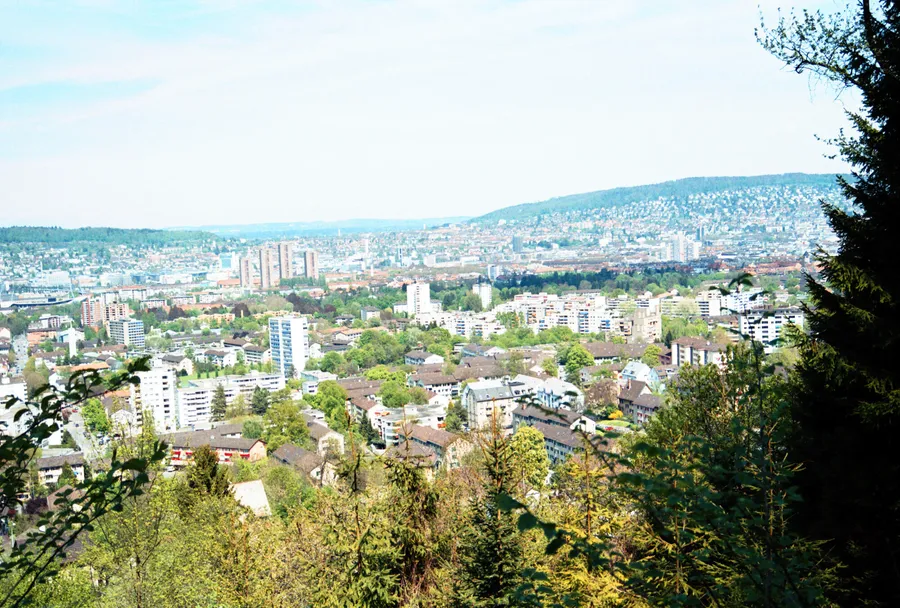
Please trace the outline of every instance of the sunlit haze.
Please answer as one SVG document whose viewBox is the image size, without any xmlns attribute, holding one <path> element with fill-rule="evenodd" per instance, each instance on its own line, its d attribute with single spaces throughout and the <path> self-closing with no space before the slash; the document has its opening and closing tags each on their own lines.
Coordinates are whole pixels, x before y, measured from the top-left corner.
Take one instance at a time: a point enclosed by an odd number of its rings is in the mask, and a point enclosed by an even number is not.
<svg viewBox="0 0 900 608">
<path fill-rule="evenodd" d="M 425 218 L 482 214 L 505 206 L 579 192 L 695 176 L 844 171 L 843 164 L 823 158 L 830 150 L 814 136 L 833 136 L 844 123 L 843 100 L 833 90 L 787 71 L 758 45 L 753 35 L 761 14 L 756 2 L 712 0 L 687 2 L 421 1 L 270 3 L 240 2 L 172 2 L 120 3 L 99 1 L 74 3 L 7 3 L 0 11 L 0 199 L 3 224 L 148 227 L 376 218 Z M 763 13 L 774 17 L 776 2 L 762 2 Z"/>
</svg>

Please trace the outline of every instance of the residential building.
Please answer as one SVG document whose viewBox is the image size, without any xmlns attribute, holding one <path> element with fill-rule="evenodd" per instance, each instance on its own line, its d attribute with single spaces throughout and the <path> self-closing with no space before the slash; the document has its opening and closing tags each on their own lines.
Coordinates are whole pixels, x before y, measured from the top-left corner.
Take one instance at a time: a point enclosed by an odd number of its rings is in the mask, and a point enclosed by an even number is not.
<svg viewBox="0 0 900 608">
<path fill-rule="evenodd" d="M 223 376 L 218 378 L 198 379 L 190 381 L 188 386 L 177 389 L 178 428 L 201 428 L 210 425 L 212 402 L 218 387 L 223 386 L 226 405 L 231 405 L 241 394 L 249 406 L 253 391 L 258 387 L 271 393 L 284 388 L 284 378 L 279 374 L 262 374 L 256 371 L 243 376 Z"/>
<path fill-rule="evenodd" d="M 238 349 L 229 349 L 225 350 L 215 349 L 210 349 L 205 351 L 202 355 L 206 362 L 213 364 L 220 368 L 229 367 L 236 365 Z"/>
<path fill-rule="evenodd" d="M 137 348 L 145 348 L 145 338 L 143 321 L 131 319 L 129 320 L 122 320 L 110 321 L 108 324 L 108 331 L 110 339 L 114 344 L 120 344 Z"/>
<path fill-rule="evenodd" d="M 239 262 L 240 270 L 239 269 L 240 284 L 241 288 L 248 289 L 252 288 L 252 282 L 251 261 L 249 257 L 242 257 Z"/>
<path fill-rule="evenodd" d="M 259 249 L 259 263 L 260 285 L 260 289 L 266 290 L 274 286 L 273 279 L 274 278 L 273 269 L 272 253 L 270 249 L 264 246 Z"/>
<path fill-rule="evenodd" d="M 408 424 L 400 428 L 401 439 L 406 438 L 410 441 L 430 450 L 436 455 L 436 465 L 452 469 L 460 466 L 462 458 L 473 449 L 472 444 L 459 435 L 419 424 Z"/>
<path fill-rule="evenodd" d="M 192 375 L 194 372 L 194 365 L 192 360 L 183 354 L 168 354 L 163 356 L 158 360 L 160 366 L 169 368 L 175 371 L 176 373 L 186 375 Z"/>
<path fill-rule="evenodd" d="M 512 413 L 516 406 L 513 394 L 509 387 L 501 380 L 486 380 L 468 384 L 463 391 L 461 401 L 467 411 L 468 424 L 471 429 L 479 429 L 488 428 L 495 418 L 502 429 L 507 430 L 512 429 Z"/>
<path fill-rule="evenodd" d="M 409 316 L 414 318 L 418 315 L 431 313 L 430 284 L 425 282 L 417 282 L 406 284 L 407 306 L 407 312 Z"/>
<path fill-rule="evenodd" d="M 536 390 L 534 394 L 537 401 L 544 407 L 554 409 L 569 409 L 581 411 L 584 407 L 584 394 L 578 387 L 571 383 L 557 378 L 551 377 L 544 381 Z"/>
<path fill-rule="evenodd" d="M 178 385 L 178 374 L 172 369 L 164 367 L 158 367 L 145 372 L 136 372 L 141 383 L 130 386 L 129 402 L 131 411 L 135 413 L 137 425 L 142 425 L 146 413 L 151 414 L 157 432 L 173 431 L 179 426 L 176 390 Z"/>
<path fill-rule="evenodd" d="M 131 312 L 130 308 L 126 302 L 111 301 L 107 302 L 102 298 L 94 299 L 89 297 L 82 302 L 81 309 L 81 319 L 83 327 L 99 327 L 112 321 L 129 319 L 131 316 Z M 116 297 L 114 293 L 112 297 Z"/>
<path fill-rule="evenodd" d="M 161 438 L 171 446 L 171 453 L 170 464 L 178 468 L 182 468 L 191 462 L 195 449 L 208 444 L 217 454 L 219 464 L 230 464 L 239 460 L 254 462 L 264 459 L 266 455 L 265 443 L 259 439 L 252 439 L 225 437 L 218 434 L 213 431 L 196 431 L 192 432 L 175 433 Z"/>
<path fill-rule="evenodd" d="M 290 242 L 280 242 L 278 246 L 279 272 L 279 278 L 283 280 L 286 279 L 291 279 L 293 276 L 292 262 L 293 258 L 292 245 Z"/>
<path fill-rule="evenodd" d="M 305 368 L 309 355 L 308 321 L 305 317 L 296 315 L 269 318 L 269 336 L 272 362 L 275 370 L 281 373 L 283 377 L 294 376 Z"/>
<path fill-rule="evenodd" d="M 405 356 L 405 365 L 421 366 L 424 365 L 443 364 L 445 359 L 439 355 L 422 351 L 410 351 Z"/>
<path fill-rule="evenodd" d="M 798 308 L 766 308 L 764 309 L 756 309 L 745 312 L 739 316 L 739 330 L 741 334 L 755 341 L 763 343 L 767 352 L 775 351 L 775 345 L 771 342 L 784 336 L 783 332 L 789 325 L 800 329 L 804 328 L 805 316 L 803 310 Z"/>
<path fill-rule="evenodd" d="M 657 371 L 640 361 L 630 361 L 621 372 L 621 378 L 627 380 L 637 380 L 645 383 L 651 386 L 659 384 L 660 380 Z"/>
<path fill-rule="evenodd" d="M 473 292 L 478 295 L 481 301 L 482 310 L 490 310 L 493 297 L 493 288 L 490 282 L 479 282 L 474 284 L 473 285 Z"/>
<path fill-rule="evenodd" d="M 451 398 L 458 395 L 460 382 L 453 376 L 447 375 L 440 372 L 427 373 L 411 374 L 407 380 L 408 385 L 421 387 L 436 394 Z"/>
<path fill-rule="evenodd" d="M 258 364 L 268 362 L 271 358 L 271 354 L 270 350 L 257 346 L 251 343 L 247 343 L 242 346 L 246 362 L 249 364 Z"/>
<path fill-rule="evenodd" d="M 36 460 L 36 466 L 40 483 L 44 485 L 56 484 L 62 472 L 64 465 L 68 464 L 79 483 L 85 481 L 84 470 L 84 459 L 82 453 L 74 453 L 65 455 L 40 458 Z"/>
<path fill-rule="evenodd" d="M 318 393 L 318 387 L 320 382 L 331 380 L 333 381 L 338 379 L 338 376 L 332 373 L 316 370 L 305 370 L 300 372 L 300 378 L 302 382 L 302 393 L 307 394 L 314 395 Z"/>
<path fill-rule="evenodd" d="M 642 393 L 632 401 L 624 403 L 621 410 L 625 416 L 631 419 L 634 423 L 643 425 L 659 410 L 662 405 L 662 401 L 660 397 L 647 393 Z"/>
<path fill-rule="evenodd" d="M 305 277 L 309 279 L 319 279 L 319 267 L 318 252 L 314 250 L 307 250 L 304 255 L 305 269 Z"/>
<path fill-rule="evenodd" d="M 307 424 L 310 434 L 311 439 L 316 446 L 316 450 L 319 455 L 323 457 L 331 455 L 340 455 L 344 453 L 345 444 L 343 435 L 329 428 L 327 425 L 312 418 L 307 417 Z"/>
<path fill-rule="evenodd" d="M 685 365 L 699 365 L 714 364 L 724 366 L 726 346 L 696 337 L 681 337 L 672 342 L 672 363 L 676 368 Z"/>
<path fill-rule="evenodd" d="M 371 319 L 381 319 L 381 310 L 375 307 L 362 307 L 360 312 L 361 320 L 365 322 L 369 321 Z"/>
<path fill-rule="evenodd" d="M 316 453 L 299 447 L 289 442 L 281 446 L 271 454 L 272 458 L 283 465 L 290 466 L 304 473 L 311 479 L 321 485 L 331 485 L 337 478 L 336 468 L 323 457 Z"/>
<path fill-rule="evenodd" d="M 565 409 L 549 412 L 544 409 L 530 405 L 520 404 L 513 412 L 513 425 L 516 430 L 523 425 L 533 426 L 537 423 L 542 423 L 553 426 L 557 426 L 572 430 L 581 430 L 591 435 L 596 434 L 597 423 L 590 418 L 574 411 Z"/>
</svg>

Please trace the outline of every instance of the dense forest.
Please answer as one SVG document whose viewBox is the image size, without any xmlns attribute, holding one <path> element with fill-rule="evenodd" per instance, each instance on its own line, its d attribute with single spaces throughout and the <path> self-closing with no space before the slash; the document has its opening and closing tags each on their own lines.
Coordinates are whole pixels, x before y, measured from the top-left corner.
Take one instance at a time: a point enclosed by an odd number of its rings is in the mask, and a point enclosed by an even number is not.
<svg viewBox="0 0 900 608">
<path fill-rule="evenodd" d="M 55 227 L 13 226 L 11 227 L 0 227 L 0 243 L 30 243 L 61 246 L 79 243 L 106 244 L 111 246 L 124 245 L 135 247 L 147 246 L 160 247 L 181 243 L 206 241 L 218 238 L 211 233 L 198 231 L 177 231 L 146 229 L 125 229 L 98 227 L 67 229 Z"/>
</svg>

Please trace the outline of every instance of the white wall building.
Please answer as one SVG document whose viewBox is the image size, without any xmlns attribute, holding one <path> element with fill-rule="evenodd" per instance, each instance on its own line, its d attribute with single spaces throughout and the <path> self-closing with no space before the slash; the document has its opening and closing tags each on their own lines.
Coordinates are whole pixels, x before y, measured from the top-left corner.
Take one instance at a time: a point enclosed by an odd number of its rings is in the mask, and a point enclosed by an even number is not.
<svg viewBox="0 0 900 608">
<path fill-rule="evenodd" d="M 771 353 L 777 346 L 769 343 L 781 337 L 784 329 L 791 324 L 802 329 L 805 321 L 805 316 L 803 310 L 798 308 L 781 308 L 779 309 L 763 309 L 753 310 L 743 313 L 739 318 L 739 329 L 741 334 L 749 337 L 755 341 L 762 342 L 766 351 Z"/>
<path fill-rule="evenodd" d="M 178 426 L 178 408 L 176 398 L 176 390 L 178 383 L 178 375 L 173 369 L 160 367 L 144 372 L 136 372 L 141 384 L 130 386 L 130 409 L 135 413 L 138 426 L 142 424 L 144 412 L 151 412 L 157 433 L 175 431 Z"/>
<path fill-rule="evenodd" d="M 295 376 L 304 370 L 309 357 L 308 321 L 306 317 L 295 315 L 269 318 L 269 336 L 272 362 L 276 371 L 280 372 L 286 378 L 292 368 Z"/>
<path fill-rule="evenodd" d="M 432 312 L 430 292 L 430 283 L 417 282 L 406 285 L 407 305 L 407 312 L 410 317 L 415 317 L 421 314 L 427 314 Z"/>
<path fill-rule="evenodd" d="M 483 310 L 490 310 L 493 296 L 493 286 L 489 283 L 480 282 L 473 284 L 473 292 L 479 296 L 480 298 Z"/>
</svg>

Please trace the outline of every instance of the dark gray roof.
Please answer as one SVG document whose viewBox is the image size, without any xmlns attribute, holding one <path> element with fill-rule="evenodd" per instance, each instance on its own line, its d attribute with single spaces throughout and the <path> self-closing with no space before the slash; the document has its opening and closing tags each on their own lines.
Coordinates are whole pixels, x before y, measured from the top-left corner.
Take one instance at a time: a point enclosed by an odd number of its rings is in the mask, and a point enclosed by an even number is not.
<svg viewBox="0 0 900 608">
<path fill-rule="evenodd" d="M 458 384 L 458 380 L 454 377 L 440 373 L 430 373 L 428 374 L 415 374 L 409 377 L 410 379 L 423 385 Z"/>
<path fill-rule="evenodd" d="M 660 397 L 648 393 L 640 395 L 633 401 L 633 405 L 647 407 L 654 410 L 661 408 L 662 403 Z"/>
<path fill-rule="evenodd" d="M 647 388 L 647 384 L 641 381 L 634 380 L 630 380 L 619 394 L 619 400 L 624 401 L 633 402 Z"/>
<path fill-rule="evenodd" d="M 439 446 L 445 448 L 458 438 L 458 435 L 442 430 L 416 424 L 412 424 L 405 428 L 400 428 L 400 435 L 409 437 L 421 443 Z"/>
<path fill-rule="evenodd" d="M 536 422 L 533 427 L 541 432 L 545 438 L 555 442 L 569 447 L 575 449 L 582 447 L 582 439 L 580 435 L 566 427 L 548 424 L 541 422 Z"/>
<path fill-rule="evenodd" d="M 309 429 L 310 435 L 315 441 L 318 441 L 330 433 L 336 432 L 331 429 L 323 423 L 314 420 L 313 418 L 307 417 L 307 425 Z"/>
<path fill-rule="evenodd" d="M 209 445 L 214 449 L 228 449 L 249 450 L 258 442 L 262 441 L 258 439 L 230 438 L 221 436 L 214 431 L 196 431 L 190 432 L 174 433 L 161 438 L 175 448 L 195 448 L 205 445 Z"/>
<path fill-rule="evenodd" d="M 538 407 L 527 405 L 520 405 L 513 411 L 513 416 L 531 420 L 534 422 L 540 422 L 558 426 L 570 426 L 576 422 L 582 416 L 571 410 L 563 409 L 548 411 Z"/>
<path fill-rule="evenodd" d="M 272 453 L 273 458 L 284 464 L 295 467 L 308 474 L 324 463 L 323 459 L 316 453 L 305 449 L 290 443 L 285 443 Z"/>
<path fill-rule="evenodd" d="M 182 355 L 172 354 L 168 354 L 162 357 L 163 361 L 174 363 L 179 363 L 188 357 Z"/>
<path fill-rule="evenodd" d="M 610 342 L 590 342 L 583 345 L 588 352 L 595 358 L 639 358 L 645 354 L 647 344 L 618 344 Z"/>
<path fill-rule="evenodd" d="M 84 460 L 83 453 L 77 452 L 71 454 L 41 458 L 36 461 L 39 470 L 56 468 L 61 467 L 67 463 L 71 466 L 84 466 Z"/>
<path fill-rule="evenodd" d="M 476 401 L 481 402 L 503 399 L 512 399 L 513 395 L 509 387 L 504 385 L 495 387 L 473 388 L 471 385 L 466 388 L 473 394 Z"/>
</svg>

